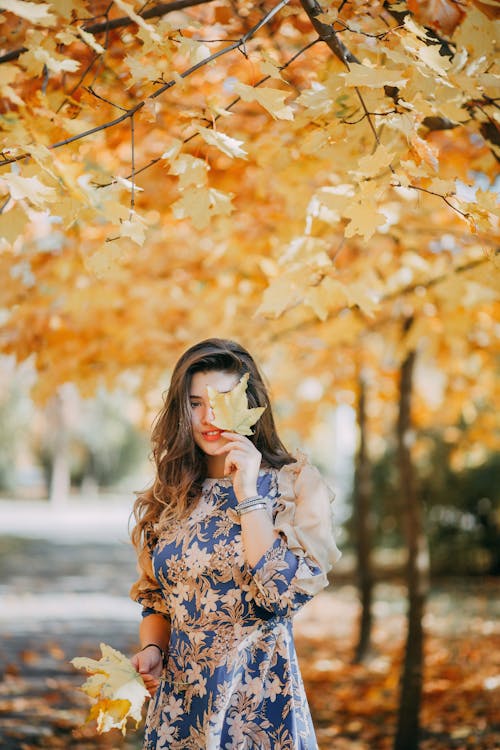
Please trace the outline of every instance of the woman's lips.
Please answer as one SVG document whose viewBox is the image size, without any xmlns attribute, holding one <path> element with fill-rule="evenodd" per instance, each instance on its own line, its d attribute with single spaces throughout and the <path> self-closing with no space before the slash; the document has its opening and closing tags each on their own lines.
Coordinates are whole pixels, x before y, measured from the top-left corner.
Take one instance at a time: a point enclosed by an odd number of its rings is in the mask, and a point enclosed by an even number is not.
<svg viewBox="0 0 500 750">
<path fill-rule="evenodd" d="M 218 441 L 221 435 L 222 430 L 215 430 L 211 431 L 207 431 L 202 433 L 203 439 L 207 441 L 208 442 L 214 442 Z"/>
</svg>

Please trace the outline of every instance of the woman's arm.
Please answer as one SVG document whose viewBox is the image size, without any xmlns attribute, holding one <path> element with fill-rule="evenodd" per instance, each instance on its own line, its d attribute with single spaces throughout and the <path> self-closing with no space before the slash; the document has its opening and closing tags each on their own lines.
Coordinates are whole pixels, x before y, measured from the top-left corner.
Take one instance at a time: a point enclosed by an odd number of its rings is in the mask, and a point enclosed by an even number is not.
<svg viewBox="0 0 500 750">
<path fill-rule="evenodd" d="M 223 432 L 222 436 L 229 441 L 216 452 L 220 454 L 227 453 L 225 464 L 225 475 L 233 473 L 233 488 L 237 499 L 240 503 L 247 498 L 257 495 L 257 480 L 262 458 L 260 453 L 247 437 L 231 432 Z M 253 567 L 273 544 L 279 535 L 274 529 L 273 524 L 265 509 L 255 509 L 248 513 L 242 514 L 240 518 L 242 533 L 242 542 L 245 561 Z"/>
<path fill-rule="evenodd" d="M 280 616 L 288 616 L 292 614 L 310 599 L 312 595 L 328 584 L 327 573 L 338 551 L 334 542 L 330 511 L 331 493 L 318 471 L 309 465 L 291 464 L 289 486 L 280 486 L 280 503 L 285 505 L 284 519 L 288 523 L 277 524 L 279 513 L 274 520 L 270 518 L 266 508 L 258 509 L 240 515 L 243 554 L 253 579 L 250 595 L 258 605 Z M 223 432 L 223 436 L 230 441 L 217 452 L 227 452 L 225 464 L 225 474 L 233 473 L 233 486 L 238 502 L 257 494 L 257 479 L 261 455 L 254 445 L 244 436 Z M 286 509 L 286 504 L 292 504 L 293 508 L 291 515 Z M 282 496 L 283 491 L 291 496 L 286 498 Z"/>
<path fill-rule="evenodd" d="M 250 512 L 241 515 L 240 519 L 242 534 L 242 542 L 244 554 L 246 561 L 250 567 L 254 567 L 264 554 L 273 544 L 279 536 L 273 525 L 272 521 L 269 517 L 266 509 L 255 509 Z M 254 491 L 254 495 L 258 493 Z"/>
<path fill-rule="evenodd" d="M 132 657 L 131 661 L 135 669 L 140 673 L 151 696 L 153 696 L 159 684 L 159 678 L 163 669 L 163 659 L 162 654 L 167 652 L 170 638 L 170 623 L 162 614 L 152 613 L 144 616 L 139 628 L 139 634 L 141 649 Z"/>
</svg>

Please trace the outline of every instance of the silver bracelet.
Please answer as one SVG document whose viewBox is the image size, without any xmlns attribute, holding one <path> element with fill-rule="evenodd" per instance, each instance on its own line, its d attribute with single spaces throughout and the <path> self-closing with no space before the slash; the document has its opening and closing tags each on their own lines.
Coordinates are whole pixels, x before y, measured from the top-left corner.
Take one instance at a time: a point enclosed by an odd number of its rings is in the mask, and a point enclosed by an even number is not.
<svg viewBox="0 0 500 750">
<path fill-rule="evenodd" d="M 236 511 L 239 515 L 242 511 L 243 513 L 248 508 L 252 508 L 256 505 L 262 505 L 266 506 L 266 498 L 259 495 L 255 495 L 247 498 L 241 502 L 236 505 Z"/>
<path fill-rule="evenodd" d="M 245 514 L 254 510 L 259 509 L 266 509 L 266 504 L 261 502 L 262 503 L 255 503 L 252 505 L 250 505 L 245 508 L 238 511 L 238 514 L 240 517 Z"/>
<path fill-rule="evenodd" d="M 247 498 L 241 502 L 237 504 L 237 509 L 239 509 L 247 507 L 248 505 L 252 505 L 255 501 L 264 502 L 264 500 L 261 496 L 257 495 L 255 495 Z"/>
</svg>

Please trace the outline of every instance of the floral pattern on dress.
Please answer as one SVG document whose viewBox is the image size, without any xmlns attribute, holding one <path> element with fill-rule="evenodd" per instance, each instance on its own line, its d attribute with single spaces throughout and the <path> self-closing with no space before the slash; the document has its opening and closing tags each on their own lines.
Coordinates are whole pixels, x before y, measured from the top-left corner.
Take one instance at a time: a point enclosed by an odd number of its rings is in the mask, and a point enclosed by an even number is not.
<svg viewBox="0 0 500 750">
<path fill-rule="evenodd" d="M 244 560 L 239 519 L 234 510 L 237 502 L 230 480 L 206 479 L 203 485 L 201 497 L 189 516 L 164 528 L 160 522 L 155 529 L 158 541 L 152 552 L 152 561 L 158 587 L 140 596 L 144 617 L 159 611 L 170 620 L 171 632 L 167 660 L 159 688 L 150 703 L 146 721 L 144 750 L 317 750 L 317 743 L 293 641 L 292 616 L 312 597 L 295 586 L 294 581 L 304 577 L 304 565 L 310 578 L 323 573 L 314 559 L 291 552 L 282 533 L 253 567 Z M 274 468 L 259 472 L 258 491 L 266 499 L 268 516 L 274 520 L 279 509 L 278 472 Z"/>
</svg>

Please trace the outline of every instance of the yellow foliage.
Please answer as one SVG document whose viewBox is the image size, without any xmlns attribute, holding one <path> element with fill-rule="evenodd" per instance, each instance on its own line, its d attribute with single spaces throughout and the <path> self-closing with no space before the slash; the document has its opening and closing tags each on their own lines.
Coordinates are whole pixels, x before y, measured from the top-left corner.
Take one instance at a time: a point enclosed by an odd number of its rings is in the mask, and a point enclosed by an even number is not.
<svg viewBox="0 0 500 750">
<path fill-rule="evenodd" d="M 414 347 L 441 371 L 457 371 L 443 390 L 442 420 L 451 421 L 460 411 L 469 378 L 455 364 L 472 352 L 485 352 L 484 370 L 489 370 L 497 340 L 493 321 L 498 314 L 499 199 L 493 187 L 498 171 L 494 97 L 499 78 L 496 21 L 470 3 L 448 27 L 449 45 L 436 45 L 427 21 L 403 2 L 404 24 L 400 26 L 381 2 L 337 4 L 323 14 L 354 59 L 346 67 L 325 43 L 313 44 L 315 30 L 300 3 L 281 10 L 252 34 L 248 30 L 262 21 L 262 13 L 247 3 L 225 6 L 207 3 L 144 19 L 139 2 L 116 0 L 108 19 L 125 19 L 119 29 L 104 30 L 90 1 L 39 3 L 0 0 L 2 30 L 13 49 L 28 50 L 0 64 L 3 151 L 0 161 L 0 270 L 7 281 L 0 290 L 1 350 L 22 360 L 32 356 L 40 375 L 34 395 L 43 401 L 65 380 L 75 380 L 86 393 L 132 369 L 139 374 L 141 392 L 148 393 L 186 345 L 212 334 L 238 338 L 267 361 L 277 395 L 293 392 L 291 378 L 322 374 L 326 401 L 348 401 L 356 391 L 357 367 L 369 367 L 385 381 L 375 400 L 386 403 L 394 396 L 394 377 L 403 356 Z M 431 424 L 433 409 L 419 398 L 415 419 Z M 407 337 L 402 336 L 403 321 L 411 315 L 415 321 Z M 388 409 L 371 416 L 378 426 Z M 220 55 L 212 63 L 202 64 L 211 53 Z M 289 424 L 297 420 L 290 405 Z"/>
</svg>

